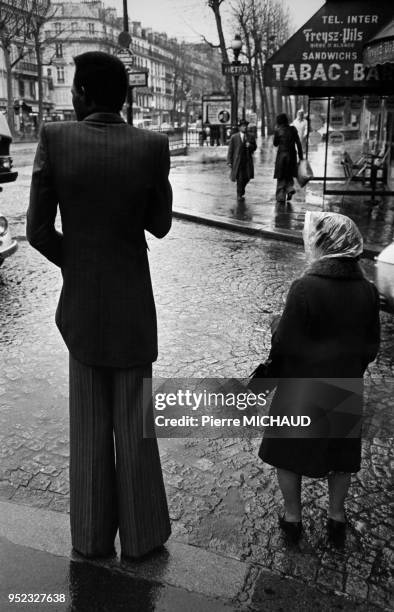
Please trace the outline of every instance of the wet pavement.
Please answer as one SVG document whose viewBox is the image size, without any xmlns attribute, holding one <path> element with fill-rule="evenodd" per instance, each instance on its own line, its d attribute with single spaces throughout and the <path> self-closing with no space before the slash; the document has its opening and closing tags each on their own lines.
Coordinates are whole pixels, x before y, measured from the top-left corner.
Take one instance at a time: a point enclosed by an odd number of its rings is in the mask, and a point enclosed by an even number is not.
<svg viewBox="0 0 394 612">
<path fill-rule="evenodd" d="M 290 204 L 280 205 L 276 204 L 275 192 L 276 180 L 273 179 L 276 150 L 268 138 L 263 145 L 259 147 L 254 156 L 255 162 L 255 179 L 247 185 L 245 203 L 237 203 L 235 195 L 236 188 L 229 178 L 229 169 L 226 163 L 227 147 L 208 147 L 190 150 L 189 160 L 172 158 L 172 175 L 175 188 L 175 210 L 185 216 L 202 216 L 205 221 L 227 221 L 243 230 L 259 231 L 264 235 L 280 239 L 297 239 L 300 243 L 305 210 L 340 212 L 349 216 L 356 222 L 364 237 L 366 248 L 373 254 L 377 254 L 394 239 L 394 198 L 377 197 L 377 203 L 372 205 L 370 196 L 341 196 L 323 195 L 323 181 L 313 181 L 303 190 L 296 184 L 296 193 Z M 316 176 L 323 174 L 322 150 L 318 155 L 312 152 L 310 158 Z M 330 188 L 340 188 L 345 185 L 334 182 L 330 184 Z M 353 191 L 362 185 L 352 185 Z"/>
<path fill-rule="evenodd" d="M 194 594 L 197 598 L 196 610 L 210 610 L 197 597 L 217 598 L 215 604 L 245 610 L 278 610 L 289 607 L 296 590 L 294 610 L 308 610 L 306 602 L 326 601 L 327 609 L 349 605 L 350 609 L 388 609 L 392 606 L 390 574 L 393 565 L 392 518 L 392 473 L 394 465 L 392 400 L 394 319 L 382 312 L 382 349 L 367 375 L 367 411 L 381 414 L 381 430 L 364 441 L 363 466 L 351 488 L 347 510 L 353 527 L 343 554 L 326 546 L 324 527 L 327 493 L 325 480 L 306 479 L 303 493 L 305 534 L 298 549 L 287 549 L 277 528 L 277 516 L 282 507 L 273 469 L 256 459 L 259 440 L 229 439 L 159 440 L 173 531 L 169 547 L 175 546 L 179 575 L 202 553 L 208 555 L 201 564 L 209 567 L 213 585 L 210 593 L 199 591 L 197 565 L 188 575 L 197 577 L 189 589 L 165 577 L 163 560 L 155 571 L 140 579 L 187 590 L 191 608 Z M 306 266 L 301 247 L 175 220 L 171 234 L 163 241 L 149 239 L 151 267 L 158 311 L 160 352 L 154 375 L 165 377 L 246 377 L 268 352 L 269 324 L 273 314 L 280 311 L 290 283 Z M 14 508 L 33 508 L 67 518 L 69 498 L 68 468 L 67 355 L 53 320 L 60 284 L 58 270 L 21 240 L 18 251 L 0 270 L 0 306 L 2 317 L 0 340 L 0 499 L 10 504 L 6 518 L 11 522 Z M 5 188 L 0 207 L 8 216 L 15 235 L 24 236 L 24 215 L 27 203 L 30 167 L 22 168 L 20 181 Z M 228 571 L 220 566 L 218 558 L 237 563 L 239 582 L 232 580 L 236 587 L 226 598 L 219 581 Z M 348 604 L 334 605 L 334 593 L 346 594 Z M 208 167 L 216 177 L 219 168 L 206 165 L 201 175 L 210 177 Z M 149 608 L 150 602 L 141 596 L 148 609 L 178 609 L 172 606 Z M 180 189 L 175 167 L 174 172 L 175 194 Z M 88 579 L 83 590 L 86 596 L 91 584 Z M 38 580 L 41 573 L 32 566 Z M 181 172 L 186 167 L 178 160 Z M 357 601 L 366 603 L 358 608 Z"/>
</svg>

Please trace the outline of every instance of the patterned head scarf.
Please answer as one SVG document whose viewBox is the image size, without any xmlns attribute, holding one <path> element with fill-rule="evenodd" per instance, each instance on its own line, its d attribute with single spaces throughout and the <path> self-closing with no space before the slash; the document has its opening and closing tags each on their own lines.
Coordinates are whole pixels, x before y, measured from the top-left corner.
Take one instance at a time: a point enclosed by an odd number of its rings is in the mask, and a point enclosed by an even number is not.
<svg viewBox="0 0 394 612">
<path fill-rule="evenodd" d="M 361 234 L 354 222 L 348 217 L 342 214 L 327 212 L 315 212 L 307 211 L 305 217 L 304 232 L 303 232 L 305 251 L 312 261 L 337 257 L 355 258 L 361 255 L 363 251 L 363 239 Z"/>
</svg>

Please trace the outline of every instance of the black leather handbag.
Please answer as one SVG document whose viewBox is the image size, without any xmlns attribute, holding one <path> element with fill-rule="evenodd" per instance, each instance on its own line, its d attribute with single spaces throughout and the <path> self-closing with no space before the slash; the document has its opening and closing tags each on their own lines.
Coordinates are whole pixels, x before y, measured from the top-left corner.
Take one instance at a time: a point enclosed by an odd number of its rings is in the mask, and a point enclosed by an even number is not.
<svg viewBox="0 0 394 612">
<path fill-rule="evenodd" d="M 267 395 L 277 386 L 279 380 L 277 369 L 274 364 L 272 359 L 268 358 L 265 362 L 259 364 L 255 370 L 251 374 L 248 384 L 248 388 L 255 394 L 264 393 Z"/>
</svg>

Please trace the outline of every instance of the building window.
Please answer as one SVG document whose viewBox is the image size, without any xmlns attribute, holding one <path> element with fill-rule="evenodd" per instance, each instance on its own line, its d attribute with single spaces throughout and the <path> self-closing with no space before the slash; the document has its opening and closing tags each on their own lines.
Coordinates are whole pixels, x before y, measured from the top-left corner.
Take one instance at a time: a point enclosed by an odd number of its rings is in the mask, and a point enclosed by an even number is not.
<svg viewBox="0 0 394 612">
<path fill-rule="evenodd" d="M 94 34 L 95 32 L 95 24 L 93 23 L 88 23 L 88 30 L 89 34 Z"/>
<path fill-rule="evenodd" d="M 55 47 L 55 54 L 56 58 L 62 58 L 63 56 L 63 47 L 61 43 L 57 43 Z"/>
<path fill-rule="evenodd" d="M 71 25 L 71 32 L 76 32 L 77 30 L 77 22 L 72 22 Z"/>
<path fill-rule="evenodd" d="M 30 96 L 33 100 L 34 99 L 36 98 L 36 94 L 35 83 L 34 81 L 31 81 L 29 82 Z"/>
<path fill-rule="evenodd" d="M 25 84 L 23 80 L 21 78 L 18 82 L 19 97 L 23 98 L 25 95 Z"/>
<path fill-rule="evenodd" d="M 48 40 L 51 36 L 51 32 L 50 30 L 46 30 L 45 33 L 45 39 L 47 39 Z"/>
<path fill-rule="evenodd" d="M 57 82 L 60 83 L 64 83 L 65 81 L 64 68 L 62 67 L 57 67 Z"/>
<path fill-rule="evenodd" d="M 59 22 L 55 22 L 54 26 L 55 28 L 55 32 L 56 34 L 60 34 L 62 29 L 62 24 Z"/>
</svg>

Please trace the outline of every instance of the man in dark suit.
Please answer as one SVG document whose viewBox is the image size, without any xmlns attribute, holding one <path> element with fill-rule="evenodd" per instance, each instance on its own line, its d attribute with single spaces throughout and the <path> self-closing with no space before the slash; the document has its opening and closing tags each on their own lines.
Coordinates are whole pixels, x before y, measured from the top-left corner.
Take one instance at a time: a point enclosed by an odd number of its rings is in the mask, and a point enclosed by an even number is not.
<svg viewBox="0 0 394 612">
<path fill-rule="evenodd" d="M 253 154 L 257 147 L 255 138 L 247 132 L 248 121 L 242 119 L 239 124 L 239 132 L 231 137 L 228 149 L 227 164 L 232 167 L 230 177 L 232 181 L 237 183 L 237 196 L 238 202 L 244 201 L 245 188 L 247 184 L 254 176 Z"/>
<path fill-rule="evenodd" d="M 70 352 L 70 510 L 73 549 L 86 557 L 107 556 L 114 553 L 114 540 L 118 527 L 123 557 L 139 557 L 162 545 L 170 535 L 169 517 L 156 439 L 143 439 L 143 379 L 151 379 L 152 363 L 157 357 L 156 315 L 151 283 L 144 229 L 161 239 L 167 234 L 171 225 L 172 193 L 168 178 L 170 164 L 168 137 L 126 125 L 120 114 L 127 93 L 128 79 L 124 66 L 116 57 L 100 52 L 89 52 L 75 58 L 76 68 L 72 92 L 77 121 L 43 125 L 33 168 L 30 203 L 27 215 L 27 237 L 31 245 L 62 270 L 63 286 L 56 314 L 56 322 Z M 54 229 L 58 205 L 61 213 L 62 233 Z"/>
</svg>

